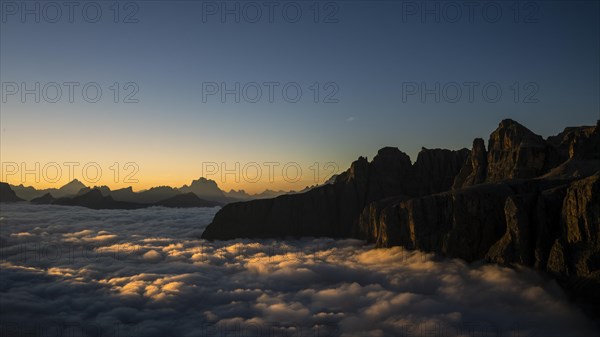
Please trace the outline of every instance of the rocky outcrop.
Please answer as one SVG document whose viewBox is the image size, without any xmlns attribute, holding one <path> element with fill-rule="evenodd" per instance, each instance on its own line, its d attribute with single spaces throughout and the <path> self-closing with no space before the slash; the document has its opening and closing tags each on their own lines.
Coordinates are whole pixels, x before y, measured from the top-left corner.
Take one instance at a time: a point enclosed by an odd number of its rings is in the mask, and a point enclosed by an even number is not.
<svg viewBox="0 0 600 337">
<path fill-rule="evenodd" d="M 472 152 L 465 149 L 458 151 L 422 149 L 413 166 L 408 156 L 396 148 L 382 148 L 371 162 L 362 156 L 331 184 L 315 188 L 305 193 L 227 205 L 215 217 L 203 234 L 204 239 L 231 239 L 241 237 L 321 236 L 362 238 L 382 246 L 401 245 L 411 248 L 436 251 L 469 260 L 485 257 L 494 245 L 490 258 L 497 262 L 511 262 L 544 265 L 550 254 L 550 239 L 558 226 L 555 211 L 560 208 L 566 184 L 581 176 L 573 175 L 548 176 L 550 170 L 558 168 L 561 149 L 568 140 L 572 155 L 572 159 L 594 157 L 598 147 L 594 142 L 599 126 L 571 129 L 560 137 L 548 142 L 515 121 L 504 119 L 490 136 L 487 152 L 482 139 L 474 139 Z M 538 224 L 533 227 L 521 227 L 525 223 Z"/>
<path fill-rule="evenodd" d="M 315 188 L 305 193 L 282 196 L 272 199 L 227 205 L 215 217 L 202 236 L 208 239 L 231 239 L 239 237 L 331 236 L 336 238 L 349 236 L 371 239 L 384 245 L 388 242 L 396 242 L 393 237 L 379 235 L 387 231 L 388 224 L 383 228 L 376 227 L 365 218 L 369 212 L 379 213 L 382 205 L 390 201 L 385 198 L 408 199 L 438 194 L 452 189 L 457 191 L 478 185 L 532 179 L 547 174 L 560 165 L 560 152 L 552 142 L 547 143 L 544 139 L 513 120 L 508 119 L 502 121 L 490 136 L 487 152 L 482 138 L 474 139 L 472 151 L 465 149 L 457 151 L 438 149 L 422 149 L 413 166 L 408 156 L 396 148 L 387 147 L 380 150 L 371 163 L 364 156 L 354 162 L 348 170 L 338 176 L 333 184 Z M 594 132 L 583 132 L 587 138 L 569 137 L 579 140 L 580 147 L 587 150 L 592 146 L 588 140 Z M 504 211 L 505 199 L 494 200 L 494 208 Z M 476 207 L 466 201 L 464 205 L 457 204 L 455 208 L 466 207 Z M 410 203 L 425 202 L 426 198 L 413 201 L 404 201 Z M 594 173 L 593 167 L 584 173 Z M 502 194 L 504 198 L 515 193 Z M 552 178 L 565 178 L 564 174 Z M 463 191 L 453 196 L 463 196 Z M 486 213 L 480 213 L 481 217 L 485 218 Z M 386 212 L 385 217 L 391 218 Z"/>
<path fill-rule="evenodd" d="M 487 152 L 482 139 L 478 138 L 474 140 L 471 154 L 454 180 L 453 188 L 457 189 L 484 183 L 491 183 L 514 179 L 532 179 L 544 175 L 568 159 L 564 154 L 567 140 L 573 141 L 576 137 L 573 136 L 579 128 L 570 128 L 565 136 L 558 136 L 547 142 L 540 136 L 532 132 L 520 124 L 507 118 L 501 122 L 496 130 L 490 135 Z"/>
<path fill-rule="evenodd" d="M 260 238 L 264 237 L 311 236 L 321 236 L 340 237 L 359 236 L 358 219 L 363 209 L 372 202 L 393 196 L 417 196 L 450 189 L 454 177 L 458 172 L 468 153 L 466 149 L 458 151 L 423 149 L 414 167 L 407 155 L 396 148 L 388 147 L 380 149 L 371 163 L 363 156 L 353 163 L 348 170 L 337 177 L 334 183 L 315 188 L 305 193 L 281 196 L 271 199 L 228 204 L 216 215 L 213 221 L 205 230 L 202 237 L 209 239 L 230 239 L 241 237 Z"/>
<path fill-rule="evenodd" d="M 506 231 L 503 237 L 499 240 L 488 250 L 487 255 L 489 259 L 502 264 L 517 263 L 532 266 L 534 258 L 534 245 L 533 241 L 534 231 L 533 225 L 534 221 L 532 211 L 534 208 L 535 196 L 530 193 L 525 195 L 514 195 L 507 198 L 504 205 L 504 214 L 506 222 Z"/>
<path fill-rule="evenodd" d="M 559 136 L 549 137 L 547 142 L 555 148 L 561 158 L 566 160 L 546 174 L 543 178 L 580 178 L 592 175 L 600 169 L 600 120 L 595 127 L 566 128 Z"/>
<path fill-rule="evenodd" d="M 600 173 L 595 175 L 572 183 L 567 190 L 562 209 L 559 235 L 552 248 L 547 268 L 551 272 L 570 284 L 571 288 L 579 294 L 590 296 L 600 299 Z"/>
<path fill-rule="evenodd" d="M 552 274 L 574 295 L 600 302 L 600 126 L 568 128 L 556 137 L 549 137 L 547 141 L 513 120 L 504 120 L 490 136 L 487 152 L 482 139 L 474 139 L 472 151 L 422 150 L 415 164 L 411 166 L 409 157 L 394 147 L 381 149 L 371 163 L 361 157 L 351 165 L 350 169 L 338 176 L 334 183 L 300 194 L 283 196 L 272 199 L 230 204 L 220 210 L 201 237 L 209 239 L 255 238 L 301 236 L 357 237 L 382 247 L 398 246 L 437 253 L 470 261 L 484 260 L 505 265 L 521 264 Z"/>
<path fill-rule="evenodd" d="M 593 175 L 582 178 L 578 175 L 547 175 L 534 179 L 513 179 L 528 172 L 518 167 L 543 168 L 542 164 L 533 160 L 516 160 L 502 167 L 514 169 L 504 171 L 509 178 L 499 183 L 485 183 L 466 188 L 455 188 L 461 185 L 470 185 L 468 177 L 482 176 L 474 173 L 473 167 L 483 167 L 482 142 L 476 140 L 470 156 L 457 177 L 452 191 L 418 198 L 389 199 L 371 204 L 363 210 L 359 223 L 359 232 L 363 238 L 380 246 L 400 245 L 412 249 L 438 252 L 448 256 L 459 257 L 469 261 L 485 258 L 496 263 L 507 264 L 516 263 L 564 275 L 575 274 L 583 269 L 583 275 L 591 275 L 593 270 L 600 272 L 600 265 L 595 262 L 598 258 L 597 248 L 600 244 L 600 205 L 598 185 L 600 166 L 592 164 Z M 596 148 L 591 141 L 598 130 L 597 127 L 575 142 L 590 152 L 580 153 L 566 161 L 571 163 L 578 158 L 596 158 Z M 504 150 L 519 159 L 519 152 L 528 146 L 518 145 L 518 150 L 510 148 Z M 506 158 L 506 154 L 496 154 L 490 158 Z M 536 153 L 530 149 L 524 153 Z M 502 171 L 497 164 L 497 173 Z M 496 135 L 505 133 L 495 131 Z M 541 145 L 532 148 L 541 149 Z M 537 152 L 541 157 L 543 152 Z"/>
<path fill-rule="evenodd" d="M 19 198 L 14 191 L 10 188 L 9 184 L 1 182 L 0 183 L 0 202 L 14 202 L 23 201 L 23 199 Z"/>
<path fill-rule="evenodd" d="M 466 159 L 470 156 L 469 150 L 465 149 L 457 151 L 452 151 L 444 149 L 435 149 L 431 150 L 423 148 L 418 155 L 417 160 L 414 165 L 416 188 L 414 195 L 425 195 L 439 193 L 448 190 L 452 185 L 457 175 L 460 171 L 464 164 Z"/>
<path fill-rule="evenodd" d="M 473 146 L 471 152 L 467 158 L 467 160 L 455 178 L 453 185 L 453 189 L 457 189 L 470 186 L 476 185 L 484 182 L 487 175 L 487 154 L 483 139 L 477 137 L 473 142 Z"/>
<path fill-rule="evenodd" d="M 551 168 L 558 165 L 558 156 L 553 148 L 547 144 L 541 136 L 535 134 L 520 124 L 512 120 L 507 119 L 502 121 L 499 126 L 490 136 L 488 144 L 488 166 L 486 182 L 496 182 L 511 179 L 528 179 L 537 177 L 548 171 Z"/>
<path fill-rule="evenodd" d="M 372 229 L 359 226 L 359 217 L 364 217 L 363 210 L 372 203 L 391 197 L 419 197 L 486 183 L 490 184 L 510 180 L 531 179 L 548 172 L 560 163 L 558 151 L 543 139 L 515 121 L 507 119 L 502 121 L 490 137 L 487 152 L 482 139 L 475 139 L 472 150 L 453 151 L 440 149 L 421 149 L 414 166 L 407 155 L 395 148 L 388 147 L 380 150 L 371 163 L 362 157 L 353 163 L 349 170 L 339 175 L 333 184 L 316 188 L 306 193 L 290 196 L 284 196 L 260 202 L 256 201 L 241 205 L 235 203 L 227 206 L 217 214 L 213 222 L 204 232 L 203 237 L 210 239 L 230 239 L 238 237 L 317 236 L 323 235 L 337 237 L 354 236 L 360 238 L 373 235 Z M 499 204 L 504 208 L 504 200 Z"/>
<path fill-rule="evenodd" d="M 600 172 L 589 177 L 534 195 L 521 195 L 508 198 L 506 202 L 505 213 L 507 220 L 507 229 L 505 235 L 489 251 L 487 256 L 491 261 L 504 264 L 518 263 L 551 273 L 567 286 L 568 290 L 600 301 Z"/>
<path fill-rule="evenodd" d="M 362 157 L 355 161 L 347 171 L 339 175 L 333 184 L 321 186 L 301 194 L 285 195 L 275 198 L 228 204 L 216 215 L 213 221 L 205 230 L 202 237 L 210 239 L 232 239 L 238 237 L 256 237 L 319 236 L 342 237 L 352 235 L 352 226 L 367 203 L 398 193 L 409 193 L 408 181 L 412 180 L 412 166 L 408 156 L 395 148 L 385 148 L 380 150 L 371 163 Z M 401 173 L 408 172 L 406 176 Z"/>
<path fill-rule="evenodd" d="M 561 161 L 576 157 L 581 157 L 590 159 L 594 158 L 599 160 L 598 155 L 600 151 L 600 136 L 599 131 L 600 119 L 595 126 L 573 127 L 566 127 L 564 131 L 555 136 L 551 136 L 547 138 L 547 143 L 553 146 L 557 151 L 560 157 Z"/>
<path fill-rule="evenodd" d="M 534 260 L 534 249 L 537 243 L 530 233 L 539 229 L 522 228 L 530 218 L 531 207 L 537 207 L 533 194 L 522 193 L 526 191 L 553 190 L 565 182 L 557 180 L 549 182 L 533 182 L 519 181 L 481 185 L 418 198 L 390 199 L 386 202 L 373 203 L 364 209 L 359 222 L 360 231 L 365 239 L 382 247 L 399 246 L 427 251 L 437 252 L 447 256 L 462 258 L 468 261 L 473 261 L 485 258 L 490 250 L 502 252 L 504 259 L 497 257 L 496 262 L 516 262 L 531 265 Z M 528 254 L 518 254 L 526 249 Z M 519 208 L 522 204 L 528 206 Z"/>
<path fill-rule="evenodd" d="M 587 304 L 600 302 L 600 171 L 592 176 L 577 180 L 545 179 L 512 181 L 490 184 L 485 184 L 418 198 L 391 198 L 371 204 L 363 210 L 359 223 L 362 238 L 381 247 L 402 246 L 406 248 L 438 253 L 445 256 L 461 258 L 469 262 L 485 259 L 490 262 L 506 265 L 525 265 L 553 275 L 569 293 Z"/>
<path fill-rule="evenodd" d="M 404 196 L 397 197 L 392 197 L 373 202 L 366 206 L 361 213 L 356 228 L 356 237 L 361 238 L 369 242 L 374 242 L 379 246 L 388 246 L 401 245 L 397 239 L 391 242 L 387 239 L 392 239 L 401 238 L 402 234 L 399 227 L 393 225 L 385 216 L 388 216 L 382 214 L 382 210 L 387 209 L 388 206 L 410 199 L 412 197 Z"/>
</svg>

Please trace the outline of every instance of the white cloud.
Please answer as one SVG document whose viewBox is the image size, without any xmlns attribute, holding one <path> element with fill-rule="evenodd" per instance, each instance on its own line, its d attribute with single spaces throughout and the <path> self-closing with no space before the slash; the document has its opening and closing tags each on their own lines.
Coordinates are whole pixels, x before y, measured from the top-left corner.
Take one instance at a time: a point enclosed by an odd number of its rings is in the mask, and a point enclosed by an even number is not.
<svg viewBox="0 0 600 337">
<path fill-rule="evenodd" d="M 274 240 L 237 240 L 226 242 L 206 242 L 198 237 L 214 215 L 217 209 L 171 209 L 156 207 L 140 210 L 91 210 L 75 207 L 15 205 L 2 205 L 0 225 L 1 258 L 0 275 L 0 312 L 5 329 L 31 329 L 31 322 L 36 322 L 40 329 L 60 326 L 56 322 L 78 323 L 84 337 L 92 328 L 103 330 L 109 337 L 117 326 L 122 335 L 144 336 L 219 336 L 223 333 L 269 336 L 314 336 L 318 328 L 321 336 L 331 331 L 334 335 L 361 336 L 417 335 L 425 331 L 436 331 L 449 336 L 469 335 L 469 331 L 479 331 L 478 335 L 559 336 L 596 336 L 593 323 L 568 301 L 556 284 L 528 269 L 510 269 L 489 265 L 474 267 L 459 260 L 445 259 L 400 248 L 376 249 L 356 240 L 312 239 L 282 242 Z"/>
</svg>

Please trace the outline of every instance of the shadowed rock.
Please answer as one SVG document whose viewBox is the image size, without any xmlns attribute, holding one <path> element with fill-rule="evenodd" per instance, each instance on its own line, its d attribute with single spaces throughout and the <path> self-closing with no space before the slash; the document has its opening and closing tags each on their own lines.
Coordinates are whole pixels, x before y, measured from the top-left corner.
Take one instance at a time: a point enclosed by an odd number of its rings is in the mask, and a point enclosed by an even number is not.
<svg viewBox="0 0 600 337">
<path fill-rule="evenodd" d="M 534 244 L 532 239 L 534 227 L 533 222 L 534 220 L 531 211 L 535 209 L 533 206 L 535 201 L 535 195 L 514 195 L 507 198 L 505 203 L 504 210 L 506 222 L 506 231 L 503 237 L 490 248 L 487 254 L 490 259 L 502 264 L 515 263 L 532 266 L 534 257 Z"/>
<path fill-rule="evenodd" d="M 115 201 L 111 196 L 103 196 L 100 190 L 96 189 L 92 189 L 91 191 L 72 198 L 60 198 L 55 200 L 52 204 L 67 206 L 79 206 L 94 209 L 137 209 L 150 206 L 148 205 L 141 204 L 119 201 Z"/>
<path fill-rule="evenodd" d="M 477 137 L 473 142 L 473 146 L 471 152 L 467 158 L 467 160 L 456 177 L 453 184 L 454 189 L 476 185 L 484 182 L 487 175 L 487 154 L 483 139 Z"/>
<path fill-rule="evenodd" d="M 495 182 L 510 179 L 527 179 L 539 176 L 548 171 L 549 167 L 559 164 L 553 161 L 550 153 L 554 151 L 551 146 L 547 145 L 541 136 L 535 134 L 520 124 L 510 119 L 506 119 L 501 122 L 499 126 L 490 136 L 488 144 L 488 166 L 486 182 Z"/>
<path fill-rule="evenodd" d="M 42 196 L 37 198 L 32 199 L 30 202 L 33 204 L 51 204 L 55 202 L 57 200 L 49 193 L 47 193 Z"/>
<path fill-rule="evenodd" d="M 52 204 L 66 206 L 79 206 L 94 209 L 135 209 L 158 206 L 177 208 L 204 207 L 213 207 L 221 205 L 217 202 L 204 200 L 198 197 L 193 193 L 179 194 L 167 199 L 152 203 L 138 203 L 114 200 L 111 195 L 104 196 L 101 189 L 94 188 L 86 192 L 84 191 L 76 197 L 54 198 L 48 193 L 41 197 L 31 200 L 32 204 Z"/>
<path fill-rule="evenodd" d="M 315 188 L 305 193 L 281 196 L 273 199 L 259 200 L 228 204 L 216 215 L 213 221 L 205 230 L 202 237 L 208 239 L 230 239 L 241 237 L 249 238 L 319 236 L 342 237 L 359 236 L 358 219 L 363 209 L 371 202 L 398 195 L 415 196 L 449 189 L 454 178 L 469 153 L 466 149 L 458 151 L 422 149 L 417 163 L 413 166 L 408 155 L 395 148 L 387 147 L 379 150 L 371 163 L 363 156 L 353 163 L 348 170 L 337 177 L 334 183 Z"/>
<path fill-rule="evenodd" d="M 181 194 L 158 202 L 153 205 L 159 206 L 179 208 L 204 207 L 212 207 L 219 206 L 221 203 L 206 200 L 199 198 L 195 193 L 189 192 L 190 193 Z"/>
<path fill-rule="evenodd" d="M 23 201 L 23 199 L 19 198 L 14 191 L 10 188 L 9 184 L 1 182 L 0 183 L 0 202 L 14 202 Z"/>
<path fill-rule="evenodd" d="M 271 199 L 231 204 L 220 210 L 201 236 L 207 239 L 261 238 L 311 236 L 356 237 L 383 247 L 399 246 L 437 253 L 470 261 L 484 260 L 505 265 L 522 264 L 550 273 L 572 294 L 589 303 L 600 302 L 600 190 L 600 126 L 567 128 L 561 134 L 546 141 L 515 121 L 505 119 L 490 136 L 487 152 L 482 139 L 474 139 L 472 151 L 421 150 L 415 164 L 411 166 L 408 156 L 395 148 L 382 148 L 371 163 L 362 157 L 355 162 L 331 184 L 313 189 L 308 192 Z"/>
<path fill-rule="evenodd" d="M 460 171 L 470 154 L 469 150 L 465 149 L 457 151 L 453 151 L 445 149 L 433 149 L 431 150 L 423 148 L 419 153 L 413 169 L 414 169 L 416 181 L 416 192 L 412 195 L 427 195 L 442 192 L 448 190 L 452 185 L 455 178 Z"/>
</svg>

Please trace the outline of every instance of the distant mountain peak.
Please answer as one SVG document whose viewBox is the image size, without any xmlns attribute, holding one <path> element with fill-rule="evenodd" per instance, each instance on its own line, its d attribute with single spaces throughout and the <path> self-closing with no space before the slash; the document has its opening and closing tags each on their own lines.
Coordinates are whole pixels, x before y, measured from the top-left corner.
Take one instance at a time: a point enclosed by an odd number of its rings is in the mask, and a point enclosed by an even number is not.
<svg viewBox="0 0 600 337">
<path fill-rule="evenodd" d="M 73 180 L 61 187 L 60 186 L 61 191 L 63 189 L 75 189 L 78 191 L 83 188 L 86 188 L 87 186 L 77 179 L 73 179 Z"/>
<path fill-rule="evenodd" d="M 189 186 L 185 185 L 178 189 L 183 193 L 187 193 L 191 192 L 202 198 L 225 198 L 225 193 L 220 189 L 215 181 L 201 176 L 198 180 L 193 180 Z"/>
<path fill-rule="evenodd" d="M 204 184 L 212 186 L 210 187 L 214 187 L 218 188 L 217 182 L 211 179 L 208 179 L 204 177 L 200 177 L 200 178 L 191 182 L 190 187 L 199 184 Z"/>
</svg>

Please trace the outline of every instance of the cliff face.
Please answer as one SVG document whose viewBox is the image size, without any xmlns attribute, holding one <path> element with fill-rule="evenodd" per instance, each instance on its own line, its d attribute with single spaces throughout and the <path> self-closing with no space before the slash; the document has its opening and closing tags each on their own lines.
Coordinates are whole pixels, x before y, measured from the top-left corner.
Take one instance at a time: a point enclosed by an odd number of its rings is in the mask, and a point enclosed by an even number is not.
<svg viewBox="0 0 600 337">
<path fill-rule="evenodd" d="M 485 181 L 487 174 L 488 165 L 487 158 L 487 154 L 483 139 L 477 137 L 473 142 L 472 150 L 463 166 L 454 180 L 453 187 L 455 189 L 479 184 Z"/>
<path fill-rule="evenodd" d="M 409 157 L 396 148 L 387 147 L 380 150 L 371 163 L 362 157 L 355 161 L 348 170 L 337 177 L 334 183 L 316 188 L 302 194 L 286 195 L 270 199 L 228 204 L 216 215 L 212 223 L 205 230 L 202 237 L 209 239 L 231 239 L 241 237 L 262 238 L 266 237 L 311 236 L 346 237 L 359 235 L 357 226 L 359 216 L 364 208 L 372 202 L 393 196 L 417 196 L 447 190 L 452 185 L 453 177 L 457 174 L 468 155 L 468 150 L 453 151 L 445 150 L 422 150 L 416 163 L 412 165 Z"/>
<path fill-rule="evenodd" d="M 512 120 L 504 120 L 490 136 L 487 151 L 483 139 L 474 139 L 472 151 L 464 149 L 459 151 L 423 149 L 412 166 L 407 155 L 395 148 L 382 148 L 371 163 L 361 157 L 332 184 L 320 187 L 302 194 L 283 196 L 273 199 L 230 204 L 219 211 L 201 237 L 208 239 L 254 238 L 300 236 L 356 237 L 383 247 L 398 246 L 432 252 L 469 261 L 484 260 L 505 265 L 518 264 L 529 266 L 552 274 L 574 294 L 587 296 L 594 301 L 600 301 L 600 126 L 572 128 L 546 140 Z"/>
<path fill-rule="evenodd" d="M 473 141 L 473 148 L 469 158 L 454 181 L 453 188 L 457 189 L 487 182 L 491 183 L 514 179 L 532 179 L 547 173 L 562 162 L 559 150 L 556 146 L 557 141 L 547 142 L 540 136 L 535 134 L 515 121 L 505 119 L 489 137 L 487 152 L 482 139 L 478 138 Z"/>
<path fill-rule="evenodd" d="M 600 300 L 600 174 L 596 173 L 594 176 L 574 182 L 567 189 L 563 204 L 558 235 L 552 246 L 548 259 L 547 270 L 569 283 L 570 287 L 579 294 Z"/>
<path fill-rule="evenodd" d="M 418 156 L 413 168 L 415 176 L 415 189 L 413 195 L 427 195 L 442 192 L 447 190 L 452 186 L 456 176 L 464 165 L 466 159 L 470 157 L 470 151 L 466 149 L 456 151 L 452 151 L 444 149 L 422 149 Z"/>
<path fill-rule="evenodd" d="M 378 246 L 388 247 L 397 245 L 412 249 L 437 252 L 448 256 L 462 258 L 468 261 L 473 261 L 478 259 L 487 252 L 487 248 L 503 235 L 505 218 L 502 207 L 502 201 L 513 192 L 509 185 L 482 185 L 476 187 L 417 198 L 410 199 L 391 204 L 379 211 L 380 215 L 378 219 L 371 220 L 376 223 L 375 230 L 378 235 L 373 237 Z M 365 227 L 361 221 L 359 227 Z"/>
<path fill-rule="evenodd" d="M 545 142 L 541 136 L 535 134 L 520 124 L 510 120 L 503 120 L 498 127 L 491 135 L 488 144 L 488 166 L 486 182 L 495 182 L 510 179 L 520 179 L 534 178 L 548 171 L 550 167 L 554 167 L 558 164 L 554 157 L 555 150 Z"/>
<path fill-rule="evenodd" d="M 412 249 L 437 252 L 447 256 L 473 261 L 483 259 L 504 265 L 521 264 L 543 271 L 555 276 L 571 293 L 593 303 L 600 301 L 600 159 L 600 127 L 571 128 L 546 143 L 517 127 L 503 122 L 490 138 L 490 151 L 486 156 L 482 140 L 475 140 L 472 152 L 455 180 L 452 191 L 417 198 L 389 200 L 385 202 L 373 203 L 364 209 L 360 217 L 359 226 L 364 239 L 383 247 L 399 245 Z M 557 158 L 561 158 L 566 161 L 561 163 Z"/>
<path fill-rule="evenodd" d="M 266 237 L 307 236 L 356 237 L 375 242 L 383 246 L 399 244 L 409 247 L 449 253 L 459 248 L 453 246 L 460 245 L 460 226 L 472 225 L 466 231 L 492 236 L 481 239 L 482 248 L 473 248 L 473 259 L 484 256 L 490 246 L 501 238 L 496 236 L 516 220 L 504 214 L 511 210 L 520 209 L 534 202 L 524 197 L 506 198 L 519 194 L 515 190 L 522 190 L 524 194 L 544 194 L 535 200 L 561 198 L 550 194 L 547 189 L 600 171 L 598 157 L 599 127 L 568 128 L 561 134 L 546 141 L 523 126 L 511 120 L 504 120 L 490 136 L 487 151 L 482 139 L 474 139 L 472 151 L 462 150 L 423 149 L 413 166 L 408 156 L 396 148 L 382 148 L 371 162 L 361 156 L 348 170 L 337 177 L 334 183 L 316 188 L 304 193 L 226 205 L 202 234 L 205 239 L 231 239 L 241 237 Z M 453 225 L 453 231 L 448 231 L 443 238 L 436 236 L 427 244 L 414 235 L 419 232 L 438 232 L 436 223 Z M 539 207 L 549 214 L 554 210 L 539 201 Z M 400 222 L 393 216 L 416 221 L 410 225 Z M 518 213 L 517 219 L 528 218 L 526 213 Z M 544 216 L 544 224 L 552 222 L 549 216 Z M 469 259 L 470 254 L 456 253 L 461 257 Z M 391 213 L 387 208 L 395 209 L 397 213 Z"/>
</svg>

